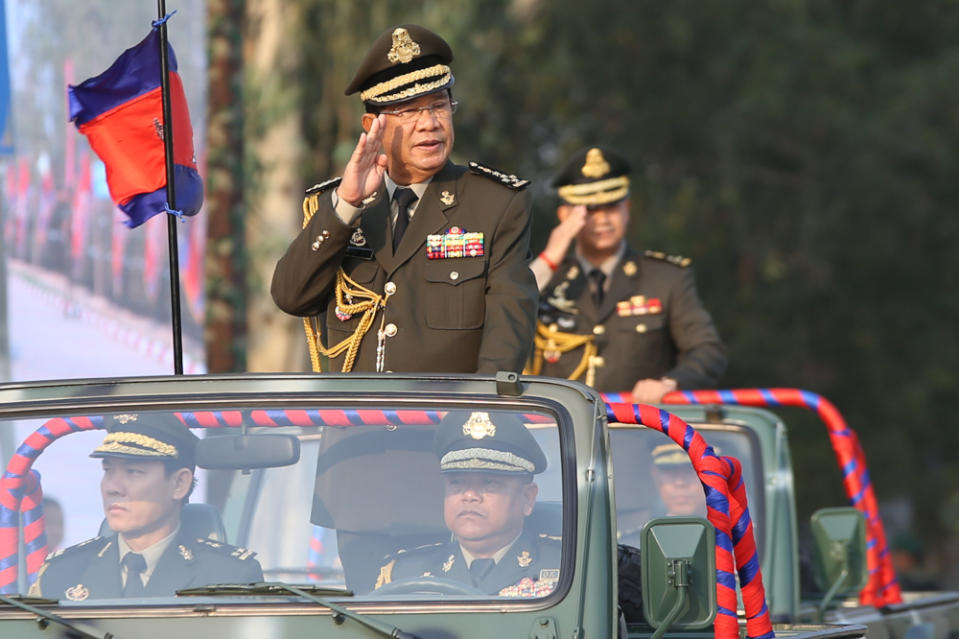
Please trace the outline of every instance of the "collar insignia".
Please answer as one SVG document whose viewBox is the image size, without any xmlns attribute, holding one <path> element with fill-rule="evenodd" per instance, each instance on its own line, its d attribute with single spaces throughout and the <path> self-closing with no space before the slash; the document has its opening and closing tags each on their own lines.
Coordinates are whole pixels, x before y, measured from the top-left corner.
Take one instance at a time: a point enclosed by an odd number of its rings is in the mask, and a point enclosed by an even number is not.
<svg viewBox="0 0 959 639">
<path fill-rule="evenodd" d="M 554 296 L 547 298 L 547 302 L 551 305 L 562 312 L 575 313 L 579 311 L 575 308 L 575 300 L 569 300 L 566 296 L 566 291 L 571 283 L 567 280 L 558 285 L 553 291 Z"/>
<path fill-rule="evenodd" d="M 524 550 L 521 554 L 517 556 L 517 561 L 519 566 L 524 568 L 529 566 L 532 562 L 532 558 L 527 550 Z"/>
<path fill-rule="evenodd" d="M 193 555 L 191 551 L 183 545 L 181 543 L 178 547 L 179 553 L 184 560 L 189 561 L 193 561 Z"/>
<path fill-rule="evenodd" d="M 354 232 L 351 237 L 350 242 L 351 245 L 361 247 L 366 245 L 367 241 L 363 233 L 362 229 L 358 228 Z"/>
<path fill-rule="evenodd" d="M 452 205 L 455 201 L 455 196 L 448 191 L 444 191 L 441 193 L 440 198 L 441 202 L 446 205 Z"/>
<path fill-rule="evenodd" d="M 404 28 L 396 28 L 392 34 L 392 45 L 387 55 L 388 60 L 395 65 L 398 62 L 403 63 L 407 63 L 420 54 L 421 50 L 419 44 L 413 41 L 408 31 Z"/>
<path fill-rule="evenodd" d="M 578 265 L 574 265 L 567 271 L 566 278 L 570 280 L 577 278 L 580 272 Z"/>
<path fill-rule="evenodd" d="M 463 434 L 477 440 L 483 439 L 485 437 L 494 437 L 496 432 L 496 427 L 491 421 L 488 412 L 474 412 L 463 426 L 462 430 Z"/>
<path fill-rule="evenodd" d="M 452 553 L 442 567 L 444 573 L 450 572 L 455 561 L 455 555 Z"/>
<path fill-rule="evenodd" d="M 89 596 L 89 590 L 81 583 L 69 588 L 65 590 L 65 595 L 68 600 L 75 601 L 81 601 L 86 600 Z"/>
<path fill-rule="evenodd" d="M 589 178 L 599 178 L 610 172 L 610 166 L 604 157 L 600 149 L 596 148 L 592 148 L 587 153 L 585 163 L 581 170 L 583 176 Z"/>
<path fill-rule="evenodd" d="M 637 266 L 635 262 L 629 261 L 623 265 L 623 270 L 626 275 L 631 277 L 636 274 L 637 270 Z"/>
</svg>

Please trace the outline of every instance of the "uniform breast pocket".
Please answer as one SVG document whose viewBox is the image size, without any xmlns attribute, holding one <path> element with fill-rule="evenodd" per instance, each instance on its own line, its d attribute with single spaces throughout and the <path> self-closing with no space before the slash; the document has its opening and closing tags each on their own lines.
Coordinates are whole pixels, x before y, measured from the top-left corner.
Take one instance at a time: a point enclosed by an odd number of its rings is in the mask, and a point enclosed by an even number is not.
<svg viewBox="0 0 959 639">
<path fill-rule="evenodd" d="M 619 318 L 618 326 L 618 330 L 640 336 L 661 336 L 666 327 L 666 318 L 661 314 L 653 315 L 641 315 Z"/>
<path fill-rule="evenodd" d="M 428 327 L 436 329 L 476 329 L 483 325 L 485 315 L 486 265 L 485 260 L 477 258 L 433 260 L 426 263 L 425 274 L 429 294 L 426 299 L 426 319 Z"/>
<path fill-rule="evenodd" d="M 345 336 L 339 335 L 332 337 L 332 333 L 354 333 L 363 313 L 348 314 L 345 309 L 337 305 L 335 292 L 327 308 L 326 319 L 327 328 L 331 333 L 331 344 L 340 340 Z M 365 288 L 371 288 L 378 269 L 377 263 L 358 259 L 347 258 L 343 263 L 343 270 L 352 281 Z M 349 301 L 344 301 L 349 305 Z"/>
</svg>

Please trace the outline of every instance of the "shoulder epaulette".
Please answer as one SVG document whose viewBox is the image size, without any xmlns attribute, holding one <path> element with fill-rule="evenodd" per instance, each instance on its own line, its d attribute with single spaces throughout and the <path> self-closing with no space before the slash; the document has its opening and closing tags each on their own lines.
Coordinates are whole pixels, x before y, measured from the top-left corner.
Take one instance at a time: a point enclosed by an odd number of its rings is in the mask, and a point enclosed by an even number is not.
<svg viewBox="0 0 959 639">
<path fill-rule="evenodd" d="M 525 188 L 530 184 L 530 180 L 520 179 L 514 174 L 506 174 L 472 161 L 468 163 L 469 169 L 475 174 L 484 176 L 496 181 L 509 188 L 518 191 Z"/>
<path fill-rule="evenodd" d="M 45 561 L 48 561 L 66 555 L 70 555 L 81 550 L 95 551 L 99 548 L 96 546 L 90 546 L 98 542 L 102 542 L 107 540 L 107 537 L 99 536 L 81 542 L 66 548 L 62 548 L 47 556 Z"/>
<path fill-rule="evenodd" d="M 309 196 L 310 195 L 319 194 L 336 187 L 343 180 L 340 176 L 315 185 L 305 190 L 305 195 Z"/>
<path fill-rule="evenodd" d="M 201 544 L 238 559 L 243 560 L 248 559 L 256 554 L 255 552 L 245 548 L 232 545 L 207 538 L 197 538 L 196 543 Z"/>
<path fill-rule="evenodd" d="M 667 262 L 676 266 L 684 268 L 691 265 L 691 258 L 675 255 L 668 255 L 659 251 L 645 250 L 644 255 L 645 257 Z"/>
</svg>

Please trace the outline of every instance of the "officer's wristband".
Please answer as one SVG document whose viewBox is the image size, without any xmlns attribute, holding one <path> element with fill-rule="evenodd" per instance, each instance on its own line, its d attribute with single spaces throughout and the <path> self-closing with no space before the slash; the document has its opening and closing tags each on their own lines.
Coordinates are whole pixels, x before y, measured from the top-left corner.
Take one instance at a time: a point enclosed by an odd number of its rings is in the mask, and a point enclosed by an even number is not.
<svg viewBox="0 0 959 639">
<path fill-rule="evenodd" d="M 546 256 L 545 251 L 542 251 L 538 257 L 543 260 L 544 263 L 549 267 L 551 271 L 556 271 L 558 268 L 558 264 L 554 263 Z"/>
</svg>

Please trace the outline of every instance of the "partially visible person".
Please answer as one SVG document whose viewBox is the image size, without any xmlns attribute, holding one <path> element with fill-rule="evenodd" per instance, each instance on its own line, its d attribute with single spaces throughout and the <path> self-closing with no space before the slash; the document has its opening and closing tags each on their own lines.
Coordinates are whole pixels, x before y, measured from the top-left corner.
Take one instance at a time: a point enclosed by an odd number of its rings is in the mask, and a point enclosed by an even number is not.
<svg viewBox="0 0 959 639">
<path fill-rule="evenodd" d="M 660 517 L 679 516 L 706 517 L 707 511 L 703 486 L 684 449 L 672 441 L 654 446 L 650 453 L 650 472 L 659 502 L 651 508 L 631 513 L 617 513 L 618 543 L 639 547 L 642 527 L 651 519 Z M 714 451 L 717 455 L 721 454 L 718 448 L 714 446 Z"/>
<path fill-rule="evenodd" d="M 434 444 L 445 486 L 444 520 L 452 535 L 450 542 L 399 552 L 382 567 L 375 588 L 382 588 L 398 580 L 416 577 L 435 577 L 455 581 L 487 594 L 508 597 L 544 596 L 555 588 L 560 572 L 561 544 L 558 538 L 528 529 L 526 523 L 535 506 L 538 488 L 532 477 L 546 469 L 546 457 L 536 441 L 516 415 L 503 413 L 451 411 L 439 426 Z"/>
<path fill-rule="evenodd" d="M 215 583 L 243 583 L 263 581 L 262 570 L 252 551 L 207 539 L 188 536 L 181 525 L 181 512 L 194 487 L 196 437 L 172 415 L 124 414 L 112 417 L 105 440 L 92 452 L 91 457 L 102 459 L 101 495 L 107 523 L 114 534 L 94 538 L 49 555 L 30 590 L 31 595 L 80 601 L 90 598 L 106 598 L 172 596 L 178 589 Z"/>
<path fill-rule="evenodd" d="M 575 153 L 552 182 L 562 201 L 556 212 L 560 223 L 551 233 L 547 246 L 530 265 L 541 291 L 535 352 L 528 370 L 532 373 L 580 380 L 604 392 L 631 392 L 636 402 L 657 403 L 671 390 L 715 387 L 726 367 L 725 349 L 711 318 L 700 301 L 689 259 L 648 250 L 641 252 L 629 247 L 624 239 L 631 215 L 629 163 L 617 150 L 602 146 L 592 146 Z"/>
<path fill-rule="evenodd" d="M 45 524 L 44 525 L 47 541 L 47 550 L 48 554 L 52 553 L 60 548 L 64 535 L 64 516 L 62 507 L 59 501 L 51 497 L 43 497 L 42 504 Z"/>
<path fill-rule="evenodd" d="M 289 314 L 317 318 L 325 327 L 322 342 L 311 326 L 307 330 L 315 370 L 322 354 L 328 357 L 332 371 L 388 371 L 490 373 L 521 370 L 532 349 L 537 299 L 535 281 L 529 269 L 530 214 L 526 180 L 472 162 L 466 167 L 449 161 L 454 142 L 452 50 L 440 36 L 419 25 L 405 24 L 388 29 L 374 41 L 345 92 L 348 96 L 358 92 L 367 110 L 361 120 L 363 132 L 341 176 L 308 189 L 303 209 L 309 220 L 275 267 L 270 293 L 278 307 Z"/>
<path fill-rule="evenodd" d="M 899 583 L 903 590 L 912 591 L 923 591 L 938 590 L 939 587 L 934 576 L 925 566 L 925 554 L 920 541 L 914 534 L 903 532 L 894 536 L 890 545 L 890 553 L 893 566 Z"/>
</svg>

